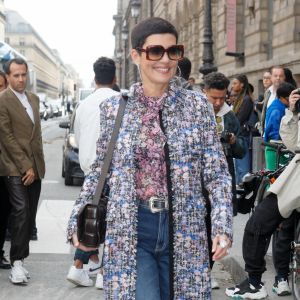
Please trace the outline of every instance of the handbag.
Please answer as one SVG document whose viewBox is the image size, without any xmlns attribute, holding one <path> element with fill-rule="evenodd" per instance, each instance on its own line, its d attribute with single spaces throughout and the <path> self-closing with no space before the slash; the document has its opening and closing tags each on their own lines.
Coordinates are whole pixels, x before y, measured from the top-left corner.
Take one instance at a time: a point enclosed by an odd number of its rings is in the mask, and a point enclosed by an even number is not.
<svg viewBox="0 0 300 300">
<path fill-rule="evenodd" d="M 109 190 L 104 188 L 106 179 L 110 166 L 114 150 L 122 120 L 126 106 L 127 96 L 122 95 L 114 127 L 101 170 L 101 174 L 94 194 L 91 202 L 87 203 L 79 209 L 77 220 L 77 234 L 79 242 L 83 244 L 85 247 L 98 248 L 100 244 L 105 241 L 106 225 L 106 215 Z"/>
</svg>

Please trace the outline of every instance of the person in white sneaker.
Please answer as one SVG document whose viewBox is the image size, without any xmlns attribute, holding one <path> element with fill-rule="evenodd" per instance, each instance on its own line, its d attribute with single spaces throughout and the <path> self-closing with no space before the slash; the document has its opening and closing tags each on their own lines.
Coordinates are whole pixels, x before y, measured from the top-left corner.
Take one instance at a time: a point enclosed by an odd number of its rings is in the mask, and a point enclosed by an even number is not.
<svg viewBox="0 0 300 300">
<path fill-rule="evenodd" d="M 285 240 L 277 238 L 273 257 L 278 260 L 278 255 L 275 255 L 279 246 L 289 248 L 293 237 L 293 221 L 300 216 L 295 213 L 300 211 L 300 191 L 299 187 L 300 169 L 300 155 L 296 150 L 300 149 L 300 113 L 295 104 L 300 100 L 300 96 L 298 90 L 294 90 L 289 97 L 289 109 L 287 109 L 280 125 L 280 135 L 285 146 L 291 151 L 296 153 L 292 160 L 281 174 L 271 186 L 265 198 L 256 207 L 246 225 L 243 240 L 243 255 L 245 262 L 245 269 L 249 277 L 241 283 L 233 287 L 226 289 L 226 295 L 236 299 L 263 299 L 267 297 L 267 292 L 261 279 L 265 269 L 266 264 L 264 258 L 267 252 L 269 240 L 281 222 L 285 220 L 280 229 L 279 234 L 285 231 L 292 237 L 288 239 L 289 235 L 285 235 Z M 277 264 L 277 275 L 272 289 L 278 296 L 284 296 L 292 294 L 288 283 L 288 265 L 286 264 L 279 269 Z M 289 257 L 288 251 L 286 251 L 287 257 Z"/>
<path fill-rule="evenodd" d="M 28 279 L 30 279 L 30 277 L 29 273 L 23 266 L 23 261 L 19 260 L 15 260 L 12 265 L 11 269 L 11 273 L 9 277 L 10 281 L 14 284 L 26 284 L 28 283 Z"/>
<path fill-rule="evenodd" d="M 90 168 L 96 157 L 96 145 L 100 132 L 100 115 L 99 106 L 101 102 L 108 98 L 120 94 L 112 89 L 116 82 L 116 68 L 113 60 L 105 57 L 101 57 L 94 63 L 93 67 L 95 75 L 95 79 L 96 88 L 94 92 L 85 99 L 79 106 L 76 111 L 76 115 L 74 125 L 75 138 L 80 150 L 79 153 L 79 160 L 81 168 L 86 175 L 90 172 Z M 101 273 L 101 260 L 99 263 L 98 250 L 85 253 L 83 249 L 76 249 L 74 261 L 74 265 L 70 269 L 67 279 L 76 284 L 82 286 L 90 286 L 90 281 L 86 278 L 97 276 L 95 287 L 99 289 L 103 289 L 103 277 Z M 86 267 L 83 266 L 87 263 Z"/>
<path fill-rule="evenodd" d="M 10 250 L 10 260 L 12 267 L 10 278 L 12 283 L 28 283 L 28 273 L 23 266 L 23 260 L 29 256 L 29 245 L 31 233 L 35 221 L 41 189 L 41 182 L 45 172 L 45 166 L 41 128 L 41 123 L 39 113 L 39 98 L 34 94 L 26 90 L 26 86 L 28 77 L 28 66 L 26 60 L 19 58 L 14 58 L 5 63 L 4 68 L 9 85 L 5 90 L 0 93 L 0 146 L 1 150 L 0 161 L 0 176 L 4 178 L 4 181 L 9 194 L 9 201 L 11 205 L 10 220 L 11 245 Z"/>
</svg>

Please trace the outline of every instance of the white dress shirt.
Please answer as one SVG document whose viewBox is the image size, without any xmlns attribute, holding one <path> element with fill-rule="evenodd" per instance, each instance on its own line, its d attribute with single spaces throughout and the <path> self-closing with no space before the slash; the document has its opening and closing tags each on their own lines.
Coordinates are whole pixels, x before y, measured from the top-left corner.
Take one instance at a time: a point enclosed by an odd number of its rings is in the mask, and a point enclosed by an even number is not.
<svg viewBox="0 0 300 300">
<path fill-rule="evenodd" d="M 10 88 L 19 100 L 23 106 L 31 120 L 34 124 L 34 117 L 32 108 L 25 93 L 26 92 L 20 93 L 16 91 L 11 88 Z"/>
<path fill-rule="evenodd" d="M 277 97 L 276 90 L 275 90 L 273 85 L 268 88 L 268 89 L 270 92 L 270 96 L 267 103 L 267 109 L 268 109 L 275 99 Z"/>
<path fill-rule="evenodd" d="M 99 88 L 94 92 L 82 101 L 76 110 L 76 113 L 74 127 L 75 137 L 77 144 L 79 148 L 79 160 L 81 168 L 86 176 L 90 172 L 90 167 L 94 161 L 96 157 L 96 143 L 99 137 L 100 131 L 100 111 L 99 106 L 104 100 L 116 95 L 119 95 L 119 93 L 109 88 Z"/>
</svg>

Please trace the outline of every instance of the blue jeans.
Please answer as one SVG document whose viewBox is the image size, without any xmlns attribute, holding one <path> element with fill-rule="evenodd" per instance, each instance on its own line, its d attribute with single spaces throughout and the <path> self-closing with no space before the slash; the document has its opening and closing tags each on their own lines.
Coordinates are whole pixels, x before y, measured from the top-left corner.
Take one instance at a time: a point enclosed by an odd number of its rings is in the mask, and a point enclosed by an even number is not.
<svg viewBox="0 0 300 300">
<path fill-rule="evenodd" d="M 136 300 L 169 300 L 169 249 L 168 216 L 168 211 L 164 211 L 157 213 L 151 213 L 147 207 L 140 204 L 138 214 L 138 231 L 137 254 L 137 272 L 136 295 Z"/>
<path fill-rule="evenodd" d="M 249 172 L 251 171 L 251 152 L 249 148 L 250 144 L 250 137 L 243 137 L 244 142 L 243 144 L 245 151 L 245 156 L 241 159 L 235 159 L 235 168 L 236 184 L 240 184 L 241 183 L 244 176 L 245 175 Z"/>
</svg>

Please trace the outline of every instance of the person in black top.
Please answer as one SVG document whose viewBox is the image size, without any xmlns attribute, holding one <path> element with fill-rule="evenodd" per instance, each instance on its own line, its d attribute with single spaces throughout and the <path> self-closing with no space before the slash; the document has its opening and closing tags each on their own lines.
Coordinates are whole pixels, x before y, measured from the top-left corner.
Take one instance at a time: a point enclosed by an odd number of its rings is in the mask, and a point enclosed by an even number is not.
<svg viewBox="0 0 300 300">
<path fill-rule="evenodd" d="M 242 74 L 234 77 L 232 84 L 232 88 L 233 92 L 237 93 L 238 95 L 233 105 L 233 111 L 240 122 L 241 132 L 244 142 L 245 156 L 241 159 L 236 159 L 235 162 L 236 180 L 237 184 L 240 184 L 244 175 L 251 171 L 251 142 L 251 133 L 249 129 L 248 122 L 253 111 L 254 104 L 250 95 L 250 91 L 248 79 L 246 75 Z"/>
<path fill-rule="evenodd" d="M 181 84 L 182 87 L 189 90 L 193 90 L 193 88 L 191 84 L 190 84 L 188 80 L 191 72 L 191 66 L 192 68 L 191 61 L 186 57 L 182 57 L 184 58 L 179 61 L 178 60 L 178 65 L 176 75 L 180 78 Z"/>
</svg>

